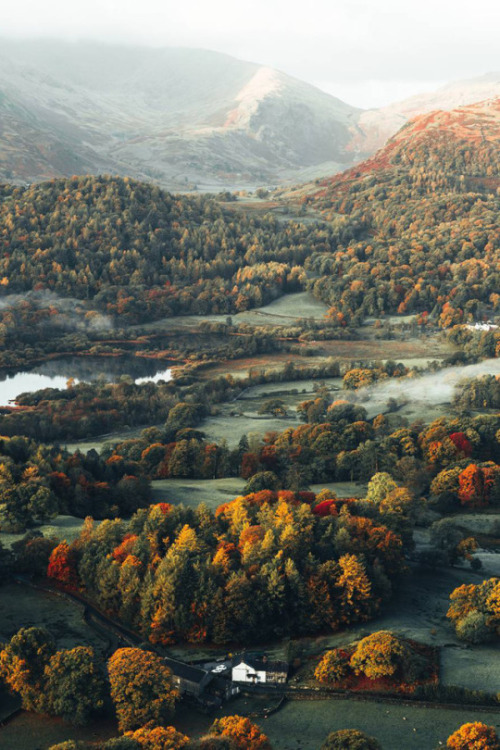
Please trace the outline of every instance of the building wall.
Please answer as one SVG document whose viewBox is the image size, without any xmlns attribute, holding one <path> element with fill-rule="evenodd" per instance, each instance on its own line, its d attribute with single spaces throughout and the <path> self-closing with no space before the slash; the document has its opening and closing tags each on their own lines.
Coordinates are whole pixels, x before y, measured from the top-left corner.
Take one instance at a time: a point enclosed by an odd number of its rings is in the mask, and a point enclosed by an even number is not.
<svg viewBox="0 0 500 750">
<path fill-rule="evenodd" d="M 287 675 L 283 672 L 268 672 L 267 675 L 267 681 L 271 683 L 286 683 L 287 679 Z"/>
<path fill-rule="evenodd" d="M 232 668 L 232 680 L 236 682 L 247 682 L 254 683 L 252 682 L 266 683 L 266 671 L 256 671 L 251 667 L 243 663 L 237 666 Z"/>
</svg>

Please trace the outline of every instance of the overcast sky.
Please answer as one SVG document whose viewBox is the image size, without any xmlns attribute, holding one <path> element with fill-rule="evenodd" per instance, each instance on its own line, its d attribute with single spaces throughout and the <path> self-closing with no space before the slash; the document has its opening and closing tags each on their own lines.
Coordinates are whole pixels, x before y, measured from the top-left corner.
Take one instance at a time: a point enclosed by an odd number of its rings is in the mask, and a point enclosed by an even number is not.
<svg viewBox="0 0 500 750">
<path fill-rule="evenodd" d="M 10 3 L 1 0 L 0 34 L 16 36 L 49 36 L 68 39 L 86 39 L 154 45 L 199 47 L 220 51 L 251 61 L 270 65 L 316 85 L 359 107 L 379 106 L 423 90 L 432 89 L 445 82 L 500 70 L 500 0 L 142 0 L 16 0 Z"/>
</svg>

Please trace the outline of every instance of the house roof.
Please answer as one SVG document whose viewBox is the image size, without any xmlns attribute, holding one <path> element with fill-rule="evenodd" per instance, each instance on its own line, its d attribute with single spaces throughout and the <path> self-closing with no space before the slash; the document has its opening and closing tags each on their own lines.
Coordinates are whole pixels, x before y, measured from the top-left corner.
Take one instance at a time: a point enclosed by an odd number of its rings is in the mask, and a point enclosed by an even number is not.
<svg viewBox="0 0 500 750">
<path fill-rule="evenodd" d="M 232 667 L 236 667 L 242 664 L 246 665 L 257 671 L 275 672 L 288 673 L 288 663 L 283 661 L 273 661 L 269 660 L 264 656 L 252 654 L 242 654 L 232 659 Z"/>
<path fill-rule="evenodd" d="M 197 667 L 166 657 L 165 656 L 164 661 L 174 675 L 182 679 L 184 679 L 194 683 L 201 683 L 210 675 L 207 671 Z"/>
</svg>

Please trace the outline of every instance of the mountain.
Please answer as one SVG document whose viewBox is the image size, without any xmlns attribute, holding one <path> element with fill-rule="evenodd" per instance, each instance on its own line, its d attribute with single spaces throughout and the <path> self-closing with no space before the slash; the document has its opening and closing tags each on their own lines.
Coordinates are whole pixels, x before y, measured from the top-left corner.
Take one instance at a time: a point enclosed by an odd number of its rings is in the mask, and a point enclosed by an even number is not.
<svg viewBox="0 0 500 750">
<path fill-rule="evenodd" d="M 329 174 L 353 163 L 352 153 L 346 150 L 361 111 L 309 85 L 275 70 L 206 50 L 133 48 L 79 42 L 2 40 L 0 60 L 0 178 L 31 181 L 77 173 L 108 172 L 158 180 L 162 185 L 177 187 L 196 182 L 201 188 L 278 181 L 291 176 L 298 178 L 302 170 L 312 170 L 311 174 Z"/>
<path fill-rule="evenodd" d="M 438 109 L 447 111 L 500 96 L 500 71 L 469 79 L 450 83 L 433 92 L 422 93 L 404 100 L 379 109 L 363 111 L 360 115 L 350 148 L 356 153 L 361 153 L 367 156 L 373 153 L 383 146 L 407 121 L 418 115 L 430 112 Z"/>
</svg>

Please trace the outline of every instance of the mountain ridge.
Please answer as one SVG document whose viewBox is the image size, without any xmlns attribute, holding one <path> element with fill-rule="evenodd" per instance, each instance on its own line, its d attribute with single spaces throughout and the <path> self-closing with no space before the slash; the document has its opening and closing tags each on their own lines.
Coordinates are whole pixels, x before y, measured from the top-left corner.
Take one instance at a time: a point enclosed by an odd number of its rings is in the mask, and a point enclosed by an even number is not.
<svg viewBox="0 0 500 750">
<path fill-rule="evenodd" d="M 272 68 L 203 49 L 112 46 L 96 42 L 24 41 L 3 40 L 0 56 L 0 179 L 24 183 L 77 174 L 114 174 L 155 181 L 171 190 L 201 189 L 211 191 L 303 182 L 341 172 L 369 157 L 414 116 L 433 109 L 449 109 L 456 102 L 469 104 L 482 98 L 484 93 L 500 95 L 500 74 L 495 73 L 446 86 L 376 110 L 360 110 L 315 87 Z"/>
<path fill-rule="evenodd" d="M 30 181 L 53 176 L 70 176 L 75 169 L 61 169 L 56 159 L 52 175 L 49 164 L 37 150 L 36 126 L 43 146 L 52 145 L 52 150 L 74 151 L 79 138 L 83 145 L 81 157 L 76 148 L 76 160 L 93 172 L 100 168 L 141 179 L 158 179 L 162 184 L 191 182 L 202 179 L 222 184 L 236 174 L 256 184 L 324 161 L 347 166 L 353 159 L 345 150 L 350 138 L 350 126 L 360 111 L 321 91 L 278 71 L 204 50 L 130 48 L 81 43 L 56 45 L 55 51 L 45 42 L 3 45 L 0 90 L 18 113 L 9 133 L 0 132 L 0 165 L 4 176 Z M 27 133 L 32 143 L 31 161 L 23 162 L 29 149 Z M 21 163 L 5 158 L 14 151 Z M 91 58 L 91 64 L 87 71 L 83 60 Z"/>
</svg>

